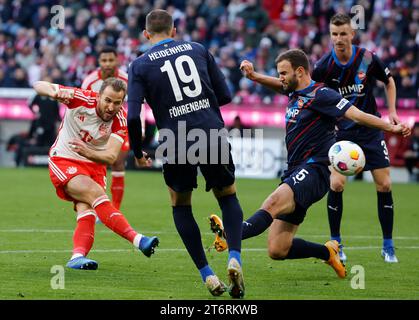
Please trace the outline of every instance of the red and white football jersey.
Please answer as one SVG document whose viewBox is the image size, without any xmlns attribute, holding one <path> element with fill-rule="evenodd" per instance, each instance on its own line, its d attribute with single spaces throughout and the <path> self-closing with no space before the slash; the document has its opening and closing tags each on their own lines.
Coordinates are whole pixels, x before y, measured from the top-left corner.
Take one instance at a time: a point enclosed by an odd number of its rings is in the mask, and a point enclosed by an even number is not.
<svg viewBox="0 0 419 320">
<path fill-rule="evenodd" d="M 82 89 L 96 91 L 94 92 L 99 92 L 100 88 L 103 83 L 102 74 L 100 68 L 99 68 L 88 75 L 84 80 L 81 87 Z M 115 77 L 118 78 L 122 80 L 126 83 L 128 82 L 128 76 L 126 72 L 125 72 L 121 69 L 116 69 L 116 73 Z"/>
<path fill-rule="evenodd" d="M 127 124 L 125 111 L 121 108 L 120 112 L 110 121 L 106 122 L 101 119 L 97 114 L 96 109 L 98 102 L 98 94 L 93 91 L 70 87 L 66 87 L 59 85 L 60 89 L 66 89 L 72 91 L 73 98 L 69 99 L 65 103 L 68 107 L 60 127 L 58 135 L 55 142 L 50 149 L 49 156 L 54 158 L 54 156 L 92 162 L 92 161 L 72 151 L 69 145 L 70 140 L 77 138 L 82 140 L 91 148 L 95 150 L 104 150 L 108 141 L 111 136 L 123 143 L 127 136 Z"/>
<path fill-rule="evenodd" d="M 91 90 L 97 92 L 99 92 L 101 86 L 103 82 L 102 75 L 100 68 L 98 68 L 87 76 L 83 82 L 81 88 L 87 90 Z M 128 84 L 128 74 L 121 69 L 117 69 L 115 77 L 125 81 L 126 84 Z M 145 134 L 145 121 L 146 117 L 143 105 L 142 106 L 142 111 L 140 115 L 141 122 L 142 126 L 142 131 L 143 137 Z M 129 147 L 128 136 L 122 148 L 125 151 L 129 151 Z M 124 103 L 125 112 L 127 107 Z"/>
</svg>

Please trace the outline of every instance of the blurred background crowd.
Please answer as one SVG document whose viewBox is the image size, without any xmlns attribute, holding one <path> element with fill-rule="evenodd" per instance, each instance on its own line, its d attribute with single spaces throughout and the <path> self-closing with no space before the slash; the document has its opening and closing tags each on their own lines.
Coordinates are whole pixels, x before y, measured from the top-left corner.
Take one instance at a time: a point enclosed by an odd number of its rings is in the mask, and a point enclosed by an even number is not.
<svg viewBox="0 0 419 320">
<path fill-rule="evenodd" d="M 357 31 L 356 43 L 373 51 L 389 66 L 395 78 L 400 98 L 418 98 L 419 0 L 332 1 L 326 0 L 138 0 L 73 0 L 59 1 L 37 0 L 0 0 L 0 87 L 22 88 L 31 86 L 35 81 L 46 78 L 54 82 L 72 86 L 80 86 L 84 77 L 97 67 L 97 53 L 106 45 L 115 46 L 118 51 L 121 67 L 126 70 L 129 63 L 140 53 L 148 49 L 149 45 L 142 35 L 146 15 L 154 8 L 166 9 L 173 15 L 177 29 L 177 38 L 200 42 L 212 52 L 227 78 L 231 90 L 235 96 L 235 102 L 239 103 L 244 96 L 256 95 L 262 103 L 271 104 L 274 93 L 256 85 L 243 77 L 238 67 L 243 58 L 253 61 L 257 70 L 267 74 L 276 75 L 274 60 L 281 51 L 291 48 L 303 48 L 314 64 L 323 54 L 331 49 L 328 31 L 329 18 L 336 12 L 350 13 L 351 7 L 358 4 L 365 8 L 365 29 Z M 65 10 L 65 25 L 63 30 L 51 27 L 51 6 L 61 4 Z M 376 94 L 384 96 L 382 91 Z"/>
</svg>

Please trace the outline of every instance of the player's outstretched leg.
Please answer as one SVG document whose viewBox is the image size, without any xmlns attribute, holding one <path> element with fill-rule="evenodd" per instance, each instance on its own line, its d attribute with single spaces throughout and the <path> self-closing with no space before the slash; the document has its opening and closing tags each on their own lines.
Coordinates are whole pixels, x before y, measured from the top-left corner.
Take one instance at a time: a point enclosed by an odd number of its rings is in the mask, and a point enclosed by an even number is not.
<svg viewBox="0 0 419 320">
<path fill-rule="evenodd" d="M 298 229 L 298 225 L 282 220 L 287 217 L 281 217 L 281 219 L 275 219 L 269 230 L 268 241 L 268 251 L 271 258 L 275 260 L 302 259 L 314 257 L 324 261 L 331 266 L 340 278 L 344 278 L 346 275 L 346 271 L 345 267 L 339 258 L 339 247 L 337 241 L 329 241 L 324 245 L 307 241 L 303 239 L 294 237 Z"/>
<path fill-rule="evenodd" d="M 155 247 L 157 247 L 159 243 L 159 239 L 156 237 L 148 237 L 138 233 L 132 228 L 126 219 L 121 212 L 114 207 L 111 203 L 107 195 L 104 195 L 99 197 L 93 201 L 92 205 L 103 224 L 116 233 L 129 241 L 137 248 L 147 257 L 149 257 L 154 253 Z"/>
<path fill-rule="evenodd" d="M 83 175 L 74 176 L 66 185 L 65 190 L 66 194 L 76 201 L 91 205 L 89 206 L 94 209 L 97 215 L 104 225 L 122 237 L 129 241 L 145 255 L 149 257 L 154 253 L 154 249 L 159 243 L 157 237 L 149 238 L 136 232 L 130 225 L 122 213 L 113 206 L 104 191 L 103 187 L 96 182 L 91 177 Z"/>
<path fill-rule="evenodd" d="M 199 228 L 193 216 L 191 205 L 176 205 L 172 207 L 173 209 L 173 215 L 175 226 L 188 252 L 200 274 L 203 282 L 210 293 L 214 296 L 218 296 L 222 294 L 226 291 L 226 285 L 220 281 L 211 268 L 208 263 L 203 246 Z"/>
</svg>

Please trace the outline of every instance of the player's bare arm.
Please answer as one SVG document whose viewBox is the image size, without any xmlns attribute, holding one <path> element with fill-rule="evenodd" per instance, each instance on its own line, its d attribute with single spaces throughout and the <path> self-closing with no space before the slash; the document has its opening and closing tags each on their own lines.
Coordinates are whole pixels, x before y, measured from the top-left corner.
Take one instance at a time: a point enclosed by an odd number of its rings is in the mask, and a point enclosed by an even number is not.
<svg viewBox="0 0 419 320">
<path fill-rule="evenodd" d="M 241 70 L 244 76 L 251 80 L 256 82 L 273 90 L 279 92 L 281 91 L 282 87 L 281 83 L 278 78 L 273 77 L 261 74 L 255 71 L 252 63 L 247 60 L 243 60 L 240 66 L 240 70 Z"/>
<path fill-rule="evenodd" d="M 112 165 L 116 160 L 120 151 L 122 144 L 119 140 L 111 136 L 106 146 L 105 150 L 95 150 L 91 148 L 84 142 L 80 139 L 74 139 L 69 142 L 70 147 L 73 151 L 86 158 L 94 162 L 99 163 L 107 164 L 108 165 Z"/>
<path fill-rule="evenodd" d="M 382 119 L 370 114 L 364 112 L 360 110 L 354 106 L 349 107 L 344 116 L 349 119 L 355 122 L 366 126 L 375 128 L 389 132 L 399 134 L 405 137 L 409 136 L 411 132 L 411 129 L 403 123 L 394 124 L 385 122 Z"/>
<path fill-rule="evenodd" d="M 73 94 L 72 90 L 64 89 L 60 89 L 58 84 L 52 83 L 45 81 L 36 81 L 33 86 L 33 87 L 38 94 L 42 96 L 47 96 L 60 102 L 66 102 L 67 100 L 72 98 Z"/>
<path fill-rule="evenodd" d="M 390 76 L 388 84 L 385 87 L 389 113 L 389 122 L 393 124 L 399 124 L 400 122 L 399 118 L 396 111 L 396 85 L 394 80 L 392 76 L 391 78 Z"/>
</svg>

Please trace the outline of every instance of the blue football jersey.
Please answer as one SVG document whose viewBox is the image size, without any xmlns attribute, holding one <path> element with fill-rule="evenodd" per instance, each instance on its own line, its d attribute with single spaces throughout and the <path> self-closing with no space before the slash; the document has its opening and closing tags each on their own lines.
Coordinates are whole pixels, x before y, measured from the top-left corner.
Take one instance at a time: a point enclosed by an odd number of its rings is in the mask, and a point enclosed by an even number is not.
<svg viewBox="0 0 419 320">
<path fill-rule="evenodd" d="M 178 131 L 178 123 L 184 120 L 187 132 L 195 128 L 207 130 L 224 128 L 224 124 L 219 107 L 231 101 L 231 96 L 223 75 L 212 56 L 205 47 L 198 43 L 166 39 L 156 44 L 142 55 L 132 62 L 129 68 L 128 79 L 128 128 L 131 147 L 137 157 L 141 157 L 140 106 L 145 100 L 152 110 L 158 129 L 171 129 L 176 135 Z"/>
<path fill-rule="evenodd" d="M 324 83 L 329 87 L 337 91 L 353 105 L 365 112 L 380 117 L 373 93 L 373 89 L 377 79 L 387 84 L 391 75 L 389 70 L 375 54 L 363 48 L 353 45 L 352 48 L 352 55 L 349 62 L 344 65 L 340 63 L 334 50 L 322 57 L 315 65 L 312 74 L 313 80 Z M 361 126 L 348 119 L 341 119 L 337 126 L 340 131 L 354 131 L 358 134 L 367 135 L 376 133 L 378 129 Z"/>
<path fill-rule="evenodd" d="M 323 84 L 312 81 L 310 86 L 302 90 L 296 91 L 290 94 L 285 116 L 286 124 L 286 145 L 288 153 L 288 164 L 289 170 L 304 163 L 321 162 L 328 163 L 328 150 L 335 142 L 335 126 L 337 118 L 342 117 L 347 110 L 351 105 L 348 101 L 335 91 L 327 87 Z"/>
</svg>

